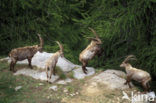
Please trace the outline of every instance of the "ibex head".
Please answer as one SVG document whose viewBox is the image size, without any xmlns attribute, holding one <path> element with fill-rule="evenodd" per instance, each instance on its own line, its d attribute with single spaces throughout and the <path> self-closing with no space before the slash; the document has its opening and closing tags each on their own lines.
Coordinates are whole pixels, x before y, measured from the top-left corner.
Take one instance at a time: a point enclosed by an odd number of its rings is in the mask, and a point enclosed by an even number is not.
<svg viewBox="0 0 156 103">
<path fill-rule="evenodd" d="M 130 55 L 126 57 L 124 61 L 120 64 L 120 67 L 127 67 L 129 59 L 130 60 L 137 60 L 135 56 L 134 55 Z"/>
<path fill-rule="evenodd" d="M 102 44 L 102 41 L 101 40 L 95 31 L 95 30 L 89 27 L 89 28 L 91 31 L 91 33 L 92 31 L 95 36 L 95 38 L 91 37 L 87 37 L 87 38 L 92 40 L 93 41 L 97 44 Z"/>
<path fill-rule="evenodd" d="M 43 40 L 40 35 L 41 34 L 37 34 L 40 40 L 40 44 L 39 44 L 37 49 L 39 52 L 43 52 Z"/>
<path fill-rule="evenodd" d="M 57 40 L 56 42 L 59 46 L 60 50 L 59 51 L 61 57 L 64 57 L 64 51 L 63 53 L 64 49 L 63 47 Z"/>
</svg>

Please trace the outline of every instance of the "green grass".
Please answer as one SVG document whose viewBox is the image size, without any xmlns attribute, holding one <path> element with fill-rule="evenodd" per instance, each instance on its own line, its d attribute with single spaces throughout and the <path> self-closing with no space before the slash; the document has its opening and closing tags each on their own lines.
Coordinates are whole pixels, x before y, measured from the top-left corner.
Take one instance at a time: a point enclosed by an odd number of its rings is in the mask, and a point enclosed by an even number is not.
<svg viewBox="0 0 156 103">
<path fill-rule="evenodd" d="M 46 82 L 38 80 L 32 79 L 34 78 L 24 76 L 22 75 L 14 76 L 12 72 L 10 71 L 9 70 L 9 64 L 6 62 L 0 62 L 0 103 L 61 103 L 62 98 L 66 97 L 66 94 L 61 92 L 65 89 L 63 88 L 67 88 L 68 92 L 71 93 L 77 90 L 78 90 L 79 86 L 71 83 L 65 86 L 66 85 L 58 85 L 57 84 L 58 88 L 59 88 L 57 92 L 53 91 L 54 90 L 49 90 L 49 87 L 53 85 L 56 85 L 54 82 L 54 84 L 50 84 Z M 59 67 L 56 67 L 56 74 L 60 76 L 60 79 L 65 79 L 66 77 L 66 76 L 63 72 Z M 29 67 L 26 65 L 17 64 L 15 68 L 18 69 L 25 67 Z M 17 91 L 15 91 L 15 87 L 17 87 L 18 86 L 22 86 L 22 88 Z M 43 83 L 45 85 L 39 85 L 39 83 Z"/>
<path fill-rule="evenodd" d="M 0 62 L 0 95 L 0 103 L 51 103 L 55 102 L 56 103 L 60 103 L 61 99 L 56 98 L 59 96 L 61 96 L 61 92 L 59 93 L 60 92 L 55 93 L 51 91 L 49 91 L 49 88 L 51 85 L 45 82 L 44 82 L 37 80 L 34 79 L 30 77 L 26 77 L 21 75 L 19 76 L 13 76 L 13 73 L 9 71 L 8 66 L 8 64 L 3 62 L 4 63 Z M 18 86 L 22 86 L 21 90 L 15 91 L 15 87 L 17 87 Z M 44 84 L 43 86 L 39 86 L 39 83 L 43 83 Z M 49 95 L 53 95 L 51 97 L 47 99 L 48 94 Z"/>
<path fill-rule="evenodd" d="M 45 86 L 41 86 L 37 85 L 42 81 L 37 81 L 31 78 L 23 76 L 12 76 L 12 73 L 8 72 L 5 73 L 1 73 L 0 80 L 0 103 L 16 103 L 20 102 L 27 103 L 43 103 L 47 101 L 47 102 L 52 103 L 49 101 L 55 101 L 56 103 L 60 103 L 60 99 L 57 99 L 58 93 L 57 95 L 48 90 L 50 85 L 46 83 L 42 82 L 44 85 Z M 15 91 L 15 89 L 14 88 L 18 86 L 22 86 L 22 89 L 18 90 L 20 91 Z M 50 94 L 54 95 L 49 99 L 47 99 L 47 96 L 50 95 Z M 60 93 L 59 95 L 61 95 Z"/>
<path fill-rule="evenodd" d="M 70 72 L 69 72 L 65 75 L 68 75 L 66 76 L 73 79 L 74 77 L 74 72 L 72 71 Z"/>
<path fill-rule="evenodd" d="M 66 79 L 67 77 L 63 71 L 62 71 L 60 67 L 56 66 L 55 70 L 56 68 L 56 73 L 60 78 L 61 79 Z"/>
<path fill-rule="evenodd" d="M 7 62 L 3 61 L 4 62 L 0 62 L 0 103 L 69 103 L 67 102 L 62 102 L 62 99 L 67 98 L 67 101 L 74 100 L 79 100 L 78 102 L 84 101 L 88 101 L 90 103 L 91 100 L 94 103 L 98 101 L 98 103 L 102 103 L 105 101 L 114 100 L 115 102 L 116 98 L 117 97 L 121 97 L 123 92 L 119 91 L 107 93 L 104 89 L 106 87 L 100 86 L 102 88 L 103 94 L 98 96 L 87 96 L 82 93 L 81 94 L 81 90 L 84 90 L 85 85 L 87 83 L 86 80 L 88 80 L 90 77 L 85 78 L 87 79 L 75 80 L 74 81 L 65 85 L 58 85 L 54 83 L 52 84 L 42 81 L 33 79 L 33 78 L 21 75 L 15 76 L 13 74 L 10 70 L 9 72 L 9 65 Z M 67 78 L 70 74 L 71 76 L 74 74 L 71 72 L 69 72 L 69 74 L 64 74 L 62 70 L 58 67 L 56 67 L 56 73 L 63 79 Z M 49 90 L 49 87 L 53 85 L 57 85 L 58 86 L 58 90 L 57 91 Z M 28 65 L 17 65 L 16 67 L 17 69 L 20 68 L 27 66 Z M 17 87 L 18 86 L 22 86 L 22 88 L 17 91 L 15 91 L 15 87 Z M 79 92 L 79 94 L 74 96 L 69 95 L 77 92 Z M 67 89 L 68 93 L 63 93 L 64 89 Z M 152 88 L 155 88 L 155 84 L 154 85 L 153 83 Z M 122 101 L 121 103 L 127 103 L 123 101 Z M 39 85 L 41 83 L 44 85 Z M 154 83 L 156 82 L 151 82 Z"/>
<path fill-rule="evenodd" d="M 0 55 L 0 59 L 7 57 L 7 55 Z"/>
</svg>

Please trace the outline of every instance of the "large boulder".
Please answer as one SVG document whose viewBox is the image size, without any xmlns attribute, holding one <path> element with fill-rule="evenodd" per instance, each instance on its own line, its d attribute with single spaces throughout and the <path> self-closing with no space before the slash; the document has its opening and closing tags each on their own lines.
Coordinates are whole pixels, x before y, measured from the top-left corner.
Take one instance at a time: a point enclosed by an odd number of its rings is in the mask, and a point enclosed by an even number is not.
<svg viewBox="0 0 156 103">
<path fill-rule="evenodd" d="M 126 74 L 124 72 L 117 70 L 107 70 L 103 72 L 102 72 L 99 74 L 95 76 L 88 80 L 88 84 L 86 86 L 85 90 L 87 90 L 87 92 L 91 92 L 92 91 L 97 92 L 99 91 L 100 93 L 101 89 L 100 88 L 103 87 L 106 89 L 111 90 L 121 89 L 121 90 L 129 88 L 129 86 L 128 85 L 124 85 L 124 84 L 126 81 Z M 99 84 L 100 86 L 100 87 L 99 89 Z M 131 84 L 133 87 L 132 83 Z"/>
<path fill-rule="evenodd" d="M 44 69 L 45 67 L 46 61 L 55 53 L 49 53 L 45 52 L 39 53 L 41 52 L 37 52 L 32 59 L 32 65 L 34 66 L 38 66 L 36 67 Z M 78 67 L 78 65 L 76 65 L 71 62 L 65 58 L 63 58 L 59 57 L 58 61 L 59 62 L 55 65 L 61 68 L 59 69 L 62 69 L 62 71 L 66 72 L 70 71 L 76 67 Z M 22 61 L 18 61 L 17 64 L 28 64 L 28 60 L 26 59 Z M 7 61 L 10 62 L 10 59 Z"/>
<path fill-rule="evenodd" d="M 39 71 L 26 68 L 18 70 L 15 74 L 14 72 L 14 75 L 22 75 L 29 76 L 35 79 L 40 80 L 47 81 L 47 78 L 46 73 L 44 72 Z M 57 74 L 56 76 L 52 75 L 51 79 L 49 80 L 48 81 L 52 83 L 59 79 L 59 77 Z"/>
<path fill-rule="evenodd" d="M 95 69 L 91 67 L 86 67 L 88 71 L 88 74 L 87 75 L 83 73 L 82 69 L 83 68 L 79 65 L 74 64 L 65 58 L 62 58 L 60 56 L 56 65 L 57 66 L 65 73 L 69 72 L 73 72 L 73 77 L 77 79 L 82 79 L 87 76 L 93 75 L 95 73 Z M 37 52 L 32 59 L 32 65 L 42 69 L 44 70 L 45 68 L 46 61 L 55 53 L 49 53 L 45 52 L 39 53 L 41 52 Z M 42 71 L 37 70 L 25 69 L 26 68 L 19 70 L 14 74 L 16 75 L 20 75 L 20 74 L 33 77 L 33 78 L 42 80 L 46 80 L 46 75 L 45 71 L 40 72 Z M 28 60 L 26 59 L 22 61 L 18 61 L 17 64 L 28 64 Z M 53 82 L 55 81 L 60 77 L 56 76 L 52 76 L 53 79 L 49 81 Z M 8 58 L 0 59 L 2 60 L 6 60 L 10 63 L 11 62 L 10 58 L 6 57 Z"/>
<path fill-rule="evenodd" d="M 84 74 L 82 69 L 83 68 L 79 66 L 78 68 L 73 70 L 73 72 L 74 76 L 73 74 L 74 78 L 78 79 L 82 79 L 86 77 L 87 76 L 89 76 L 95 74 L 95 69 L 91 67 L 86 67 L 87 71 L 87 74 Z"/>
</svg>

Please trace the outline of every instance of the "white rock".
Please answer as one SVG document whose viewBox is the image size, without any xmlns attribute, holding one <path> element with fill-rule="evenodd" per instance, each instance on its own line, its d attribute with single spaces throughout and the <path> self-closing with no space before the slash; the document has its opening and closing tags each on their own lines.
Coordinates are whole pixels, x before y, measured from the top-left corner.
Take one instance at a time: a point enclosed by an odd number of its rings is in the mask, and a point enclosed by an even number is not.
<svg viewBox="0 0 156 103">
<path fill-rule="evenodd" d="M 74 78 L 78 79 L 82 79 L 86 77 L 87 76 L 89 76 L 95 74 L 95 69 L 91 67 L 86 67 L 87 71 L 88 69 L 87 74 L 84 73 L 81 67 L 77 68 L 79 69 L 75 69 L 73 70 L 74 74 Z"/>
<path fill-rule="evenodd" d="M 110 89 L 125 89 L 130 87 L 128 85 L 124 85 L 124 83 L 127 81 L 125 79 L 120 76 L 122 75 L 118 76 L 120 74 L 125 75 L 125 73 L 121 71 L 115 70 L 107 70 L 101 73 L 96 76 L 95 75 L 92 79 L 91 77 L 90 84 L 91 85 L 96 86 L 96 84 L 101 83 L 99 84 L 104 84 L 105 86 L 106 87 Z M 118 75 L 115 74 L 118 73 Z"/>
<path fill-rule="evenodd" d="M 90 67 L 87 67 L 88 73 L 87 75 L 83 73 L 81 66 L 74 64 L 65 58 L 61 58 L 61 56 L 58 60 L 58 63 L 56 65 L 62 69 L 62 71 L 67 72 L 73 71 L 74 73 L 74 77 L 77 79 L 82 79 L 86 76 L 89 76 L 94 74 L 95 72 L 94 68 Z M 53 53 L 41 52 L 43 53 L 37 52 L 32 59 L 32 64 L 33 66 L 37 66 L 38 68 L 45 69 L 45 64 L 48 59 L 53 55 Z M 15 75 L 22 74 L 24 75 L 33 77 L 33 78 L 42 80 L 46 80 L 46 76 L 45 72 L 41 72 L 33 70 L 27 69 L 24 69 L 17 71 L 17 73 L 15 73 Z M 28 64 L 28 60 L 26 59 L 22 61 L 18 61 L 17 64 Z M 52 78 L 54 79 L 50 81 L 53 82 L 57 79 L 58 79 L 58 76 L 53 76 Z M 1 59 L 4 60 L 4 59 L 9 61 L 8 62 L 12 61 L 9 59 L 11 58 L 6 57 L 8 58 Z M 74 68 L 78 68 L 79 69 L 74 69 Z"/>
<path fill-rule="evenodd" d="M 22 75 L 20 74 L 27 76 L 29 76 L 35 79 L 39 79 L 42 80 L 47 81 L 47 77 L 46 72 L 42 71 L 44 72 L 36 71 L 38 70 L 28 69 L 20 69 L 22 70 L 18 70 L 15 74 L 14 72 L 14 75 Z M 59 76 L 55 75 L 57 76 L 52 75 L 52 78 L 48 81 L 52 83 L 59 79 Z"/>
<path fill-rule="evenodd" d="M 49 53 L 45 52 L 39 53 L 41 52 L 37 52 L 32 59 L 32 65 L 37 66 L 39 68 L 40 68 L 44 69 L 45 67 L 45 65 L 46 61 L 55 53 Z M 70 71 L 74 68 L 79 66 L 77 65 L 76 65 L 71 62 L 65 58 L 63 58 L 59 57 L 57 65 L 59 67 L 63 70 L 61 71 L 68 72 Z M 18 61 L 17 64 L 28 64 L 28 61 L 26 60 L 22 60 L 24 61 Z M 7 61 L 10 62 L 10 59 Z"/>
<path fill-rule="evenodd" d="M 65 80 L 60 80 L 56 83 L 59 84 L 66 84 Z"/>
<path fill-rule="evenodd" d="M 17 86 L 15 89 L 15 91 L 17 91 L 23 87 L 21 86 Z"/>
<path fill-rule="evenodd" d="M 74 96 L 76 94 L 73 93 L 71 94 L 70 95 L 70 96 Z"/>
<path fill-rule="evenodd" d="M 64 80 L 60 80 L 56 83 L 59 84 L 63 84 L 61 85 L 66 84 L 72 82 L 72 79 L 68 78 Z"/>
<path fill-rule="evenodd" d="M 126 74 L 124 72 L 117 70 L 113 70 L 109 69 L 105 71 L 105 73 L 114 74 L 122 78 L 126 78 Z"/>
<path fill-rule="evenodd" d="M 65 82 L 69 83 L 73 81 L 72 79 L 68 78 L 66 80 L 65 78 Z"/>
<path fill-rule="evenodd" d="M 39 83 L 39 86 L 45 85 L 43 83 Z"/>
<path fill-rule="evenodd" d="M 57 91 L 57 89 L 58 89 L 56 85 L 52 86 L 48 89 L 51 89 L 55 91 Z"/>
<path fill-rule="evenodd" d="M 65 88 L 63 92 L 66 93 L 69 91 Z"/>
</svg>

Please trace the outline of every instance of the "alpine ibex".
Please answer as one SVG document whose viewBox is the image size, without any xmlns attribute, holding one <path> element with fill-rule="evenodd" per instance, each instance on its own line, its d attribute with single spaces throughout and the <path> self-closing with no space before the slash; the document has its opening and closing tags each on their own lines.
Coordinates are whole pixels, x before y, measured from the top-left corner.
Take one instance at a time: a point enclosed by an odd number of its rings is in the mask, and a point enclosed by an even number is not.
<svg viewBox="0 0 156 103">
<path fill-rule="evenodd" d="M 29 65 L 29 66 L 32 70 L 32 67 L 31 62 L 32 58 L 37 51 L 42 52 L 43 50 L 43 40 L 40 35 L 39 33 L 38 35 L 40 40 L 40 44 L 38 45 L 30 46 L 22 47 L 11 50 L 10 54 L 9 52 L 9 57 L 11 58 L 10 69 L 10 71 L 16 72 L 15 71 L 14 67 L 17 61 L 21 61 L 25 59 L 28 59 Z"/>
<path fill-rule="evenodd" d="M 49 78 L 50 80 L 53 72 L 54 76 L 55 75 L 55 71 L 56 73 L 55 68 L 58 61 L 58 58 L 61 57 L 59 56 L 64 57 L 64 53 L 63 52 L 64 50 L 62 45 L 57 41 L 56 42 L 59 46 L 60 50 L 53 54 L 46 62 L 45 68 L 46 70 L 47 78 L 47 82 Z M 48 70 L 50 70 L 50 77 L 48 74 Z"/>
<path fill-rule="evenodd" d="M 128 84 L 131 89 L 130 81 L 133 80 L 137 81 L 138 82 L 142 83 L 143 89 L 144 87 L 145 92 L 149 91 L 150 86 L 149 85 L 149 81 L 151 81 L 151 77 L 150 74 L 145 71 L 143 71 L 143 70 L 132 67 L 131 64 L 128 63 L 129 60 L 136 60 L 135 56 L 134 55 L 131 55 L 127 56 L 125 60 L 124 60 L 120 66 L 120 67 L 124 67 L 126 69 L 127 75 L 127 79 L 125 83 L 125 85 Z"/>
<path fill-rule="evenodd" d="M 96 37 L 95 38 L 91 37 L 89 37 L 87 38 L 91 40 L 91 42 L 87 47 L 87 48 L 82 51 L 79 56 L 79 60 L 82 64 L 82 68 L 84 73 L 87 74 L 87 70 L 86 67 L 88 63 L 88 61 L 92 59 L 95 55 L 99 53 L 101 48 L 100 49 L 100 44 L 101 46 L 102 42 L 99 37 L 95 31 L 96 30 L 94 30 L 91 28 L 89 28 L 93 33 Z"/>
</svg>

